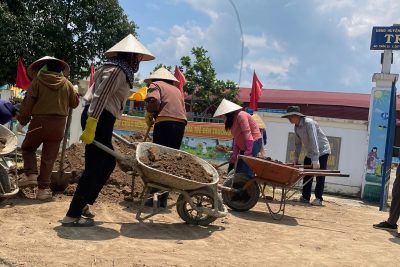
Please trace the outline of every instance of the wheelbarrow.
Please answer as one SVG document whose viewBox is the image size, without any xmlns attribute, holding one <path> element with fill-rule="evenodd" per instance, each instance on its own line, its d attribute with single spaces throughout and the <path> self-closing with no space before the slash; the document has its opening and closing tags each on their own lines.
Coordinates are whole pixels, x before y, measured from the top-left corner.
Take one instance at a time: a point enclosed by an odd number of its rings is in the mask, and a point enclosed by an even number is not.
<svg viewBox="0 0 400 267">
<path fill-rule="evenodd" d="M 16 151 L 17 145 L 17 138 L 15 134 L 4 126 L 0 124 L 0 200 L 17 194 L 19 191 L 18 183 L 17 162 L 17 155 Z M 14 179 L 10 179 L 10 176 L 15 170 Z M 14 155 L 11 154 L 15 151 Z"/>
<path fill-rule="evenodd" d="M 212 165 L 205 161 L 195 156 L 185 152 L 156 144 L 147 142 L 136 143 L 136 153 L 135 158 L 130 158 L 118 153 L 98 142 L 94 140 L 93 144 L 110 154 L 120 161 L 124 161 L 123 166 L 128 161 L 141 177 L 144 183 L 144 188 L 140 195 L 141 204 L 135 218 L 140 221 L 146 220 L 162 211 L 164 209 L 153 206 L 152 212 L 144 216 L 142 214 L 145 208 L 145 203 L 148 198 L 153 196 L 154 206 L 159 195 L 165 192 L 177 192 L 179 196 L 175 204 L 178 215 L 187 223 L 195 225 L 201 225 L 206 226 L 219 218 L 227 215 L 227 209 L 218 193 L 217 186 L 219 179 L 218 173 Z M 158 148 L 161 154 L 186 154 L 194 161 L 198 163 L 206 172 L 210 174 L 211 182 L 205 183 L 188 179 L 148 166 L 141 159 L 142 156 L 146 156 L 150 148 Z M 151 194 L 153 188 L 164 192 Z"/>
<path fill-rule="evenodd" d="M 278 220 L 282 219 L 285 213 L 286 202 L 296 193 L 295 188 L 305 176 L 326 176 L 349 177 L 349 174 L 344 174 L 337 170 L 304 169 L 303 166 L 292 166 L 275 162 L 269 160 L 241 155 L 239 156 L 249 167 L 255 174 L 254 176 L 249 178 L 247 175 L 239 173 L 230 173 L 222 186 L 218 186 L 222 191 L 222 197 L 225 204 L 232 209 L 238 211 L 245 211 L 249 210 L 255 206 L 259 200 L 260 194 L 265 201 L 269 212 L 273 219 Z M 278 203 L 279 207 L 278 210 L 273 210 L 271 205 L 274 200 L 276 187 L 281 189 L 281 196 Z M 264 190 L 266 186 L 273 186 L 273 197 L 266 196 Z"/>
</svg>

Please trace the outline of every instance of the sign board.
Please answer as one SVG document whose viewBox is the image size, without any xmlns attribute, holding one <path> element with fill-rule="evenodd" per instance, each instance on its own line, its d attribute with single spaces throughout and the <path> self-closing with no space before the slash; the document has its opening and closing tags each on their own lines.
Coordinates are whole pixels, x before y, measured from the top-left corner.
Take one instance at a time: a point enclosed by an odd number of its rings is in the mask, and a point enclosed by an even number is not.
<svg viewBox="0 0 400 267">
<path fill-rule="evenodd" d="M 372 32 L 372 34 L 370 50 L 400 50 L 400 26 L 382 27 L 380 27 L 376 26 L 378 27 L 373 27 Z"/>
<path fill-rule="evenodd" d="M 230 131 L 226 131 L 223 123 L 217 123 L 195 122 L 189 121 L 185 128 L 185 136 L 190 137 L 194 137 L 209 138 L 221 140 L 232 140 L 232 136 Z M 120 130 L 136 132 L 146 132 L 147 126 L 143 117 L 131 116 L 122 116 L 120 119 L 116 120 L 114 127 L 116 130 Z"/>
<path fill-rule="evenodd" d="M 330 144 L 331 150 L 331 154 L 328 159 L 327 165 L 327 169 L 333 170 L 337 170 L 339 166 L 338 167 L 340 155 L 341 138 L 337 137 L 327 136 L 327 138 Z M 288 141 L 286 157 L 286 162 L 289 163 L 294 162 L 295 140 L 295 135 L 292 131 L 288 135 Z M 304 148 L 303 148 L 300 154 L 299 160 L 301 164 L 303 162 L 305 153 L 304 152 Z"/>
</svg>

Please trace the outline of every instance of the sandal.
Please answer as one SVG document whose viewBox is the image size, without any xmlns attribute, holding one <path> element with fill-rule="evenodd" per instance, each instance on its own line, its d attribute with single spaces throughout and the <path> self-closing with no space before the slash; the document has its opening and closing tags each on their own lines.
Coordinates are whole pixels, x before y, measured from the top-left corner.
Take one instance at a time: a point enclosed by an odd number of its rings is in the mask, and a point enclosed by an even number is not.
<svg viewBox="0 0 400 267">
<path fill-rule="evenodd" d="M 82 214 L 81 214 L 82 216 L 87 218 L 91 218 L 91 219 L 95 217 L 95 213 L 91 211 L 89 205 L 86 205 L 82 210 Z"/>
<path fill-rule="evenodd" d="M 93 219 L 80 217 L 81 218 L 76 218 L 74 221 L 65 223 L 66 222 L 63 222 L 61 223 L 63 227 L 89 227 L 94 226 L 94 221 Z"/>
</svg>

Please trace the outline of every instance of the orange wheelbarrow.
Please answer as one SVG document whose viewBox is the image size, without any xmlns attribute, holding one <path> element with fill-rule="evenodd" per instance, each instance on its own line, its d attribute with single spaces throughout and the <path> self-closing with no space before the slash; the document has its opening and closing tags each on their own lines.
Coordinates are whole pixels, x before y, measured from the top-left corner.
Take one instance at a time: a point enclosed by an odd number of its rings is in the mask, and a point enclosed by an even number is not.
<svg viewBox="0 0 400 267">
<path fill-rule="evenodd" d="M 244 174 L 238 173 L 230 174 L 224 182 L 223 186 L 219 186 L 222 196 L 224 202 L 227 206 L 236 211 L 246 211 L 254 207 L 257 203 L 261 194 L 266 203 L 269 212 L 273 219 L 280 220 L 284 217 L 286 203 L 296 192 L 295 188 L 305 176 L 327 176 L 348 177 L 350 175 L 341 173 L 337 170 L 304 169 L 303 166 L 292 166 L 278 163 L 264 159 L 240 155 L 238 156 L 251 168 L 255 175 L 250 178 Z M 271 205 L 275 198 L 275 188 L 281 189 L 281 196 L 278 204 L 280 208 L 273 210 Z M 266 186 L 272 186 L 273 190 L 273 196 L 266 196 L 264 190 Z"/>
</svg>

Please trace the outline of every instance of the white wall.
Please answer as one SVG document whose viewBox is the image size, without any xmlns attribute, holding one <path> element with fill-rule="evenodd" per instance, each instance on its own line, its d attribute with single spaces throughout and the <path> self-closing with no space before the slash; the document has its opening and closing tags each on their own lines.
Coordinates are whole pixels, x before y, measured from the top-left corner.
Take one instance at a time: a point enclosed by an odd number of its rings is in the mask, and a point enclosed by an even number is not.
<svg viewBox="0 0 400 267">
<path fill-rule="evenodd" d="M 326 135 L 341 138 L 341 142 L 339 162 L 339 171 L 350 174 L 350 178 L 330 177 L 326 177 L 325 191 L 347 195 L 360 196 L 361 192 L 362 184 L 364 177 L 365 162 L 367 155 L 367 150 L 368 146 L 367 139 L 367 121 L 361 121 L 317 117 L 313 117 L 319 124 Z M 267 125 L 267 131 L 268 137 L 267 152 L 268 156 L 279 161 L 285 162 L 289 132 L 294 132 L 294 127 L 287 119 L 281 118 L 279 114 L 267 113 L 258 113 Z"/>
</svg>

